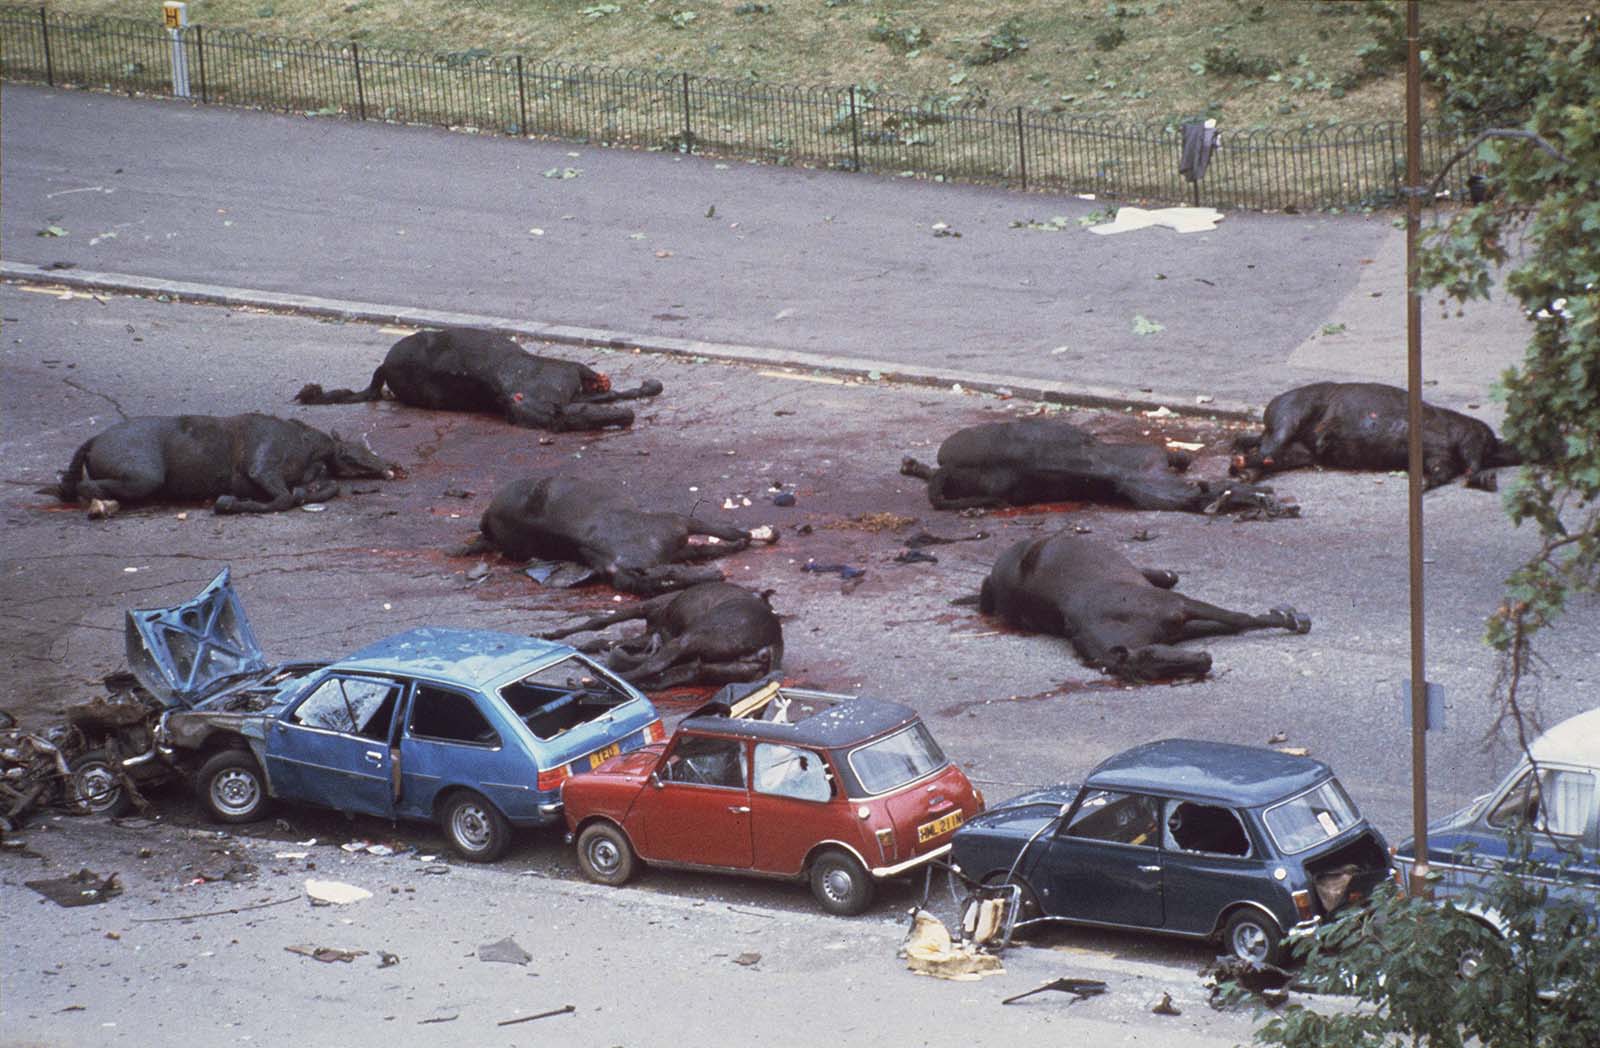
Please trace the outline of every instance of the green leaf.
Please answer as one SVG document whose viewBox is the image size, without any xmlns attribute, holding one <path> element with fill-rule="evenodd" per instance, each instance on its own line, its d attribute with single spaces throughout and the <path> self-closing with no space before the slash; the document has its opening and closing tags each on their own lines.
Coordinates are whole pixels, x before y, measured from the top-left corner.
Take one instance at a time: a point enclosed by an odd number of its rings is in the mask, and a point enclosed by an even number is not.
<svg viewBox="0 0 1600 1048">
<path fill-rule="evenodd" d="M 43 237 L 65 237 L 70 234 L 67 230 L 57 225 L 51 225 L 39 231 L 36 235 Z"/>
<path fill-rule="evenodd" d="M 1134 334 L 1142 336 L 1150 335 L 1165 330 L 1165 325 L 1149 319 L 1141 315 L 1135 315 L 1132 328 Z"/>
</svg>

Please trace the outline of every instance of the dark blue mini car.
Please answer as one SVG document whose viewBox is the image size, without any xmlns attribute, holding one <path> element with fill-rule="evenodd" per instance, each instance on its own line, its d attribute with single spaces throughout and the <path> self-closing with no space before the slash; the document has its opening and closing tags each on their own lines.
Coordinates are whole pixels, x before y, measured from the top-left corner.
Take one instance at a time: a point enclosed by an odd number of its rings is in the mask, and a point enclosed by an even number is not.
<svg viewBox="0 0 1600 1048">
<path fill-rule="evenodd" d="M 1335 910 L 1366 898 L 1389 874 L 1387 846 L 1380 834 L 1361 816 L 1327 765 L 1311 758 L 1255 747 L 1175 738 L 1134 747 L 1103 762 L 1079 785 L 1063 785 L 1025 794 L 968 821 L 954 836 L 951 859 L 963 877 L 986 885 L 1017 884 L 1021 892 L 1020 929 L 1045 920 L 1134 929 L 1201 939 L 1220 937 L 1227 952 L 1252 963 L 1278 963 L 1288 935 L 1306 932 Z"/>
<path fill-rule="evenodd" d="M 570 647 L 508 633 L 427 627 L 387 637 L 337 661 L 266 665 L 224 570 L 196 599 L 173 608 L 128 612 L 128 663 L 144 688 L 170 708 L 157 726 L 157 749 L 171 764 L 192 775 L 199 798 L 215 819 L 231 824 L 262 817 L 271 797 L 385 818 L 436 821 L 463 859 L 492 862 L 508 848 L 512 829 L 560 822 L 562 783 L 616 754 L 665 738 L 662 725 L 650 700 Z"/>
</svg>

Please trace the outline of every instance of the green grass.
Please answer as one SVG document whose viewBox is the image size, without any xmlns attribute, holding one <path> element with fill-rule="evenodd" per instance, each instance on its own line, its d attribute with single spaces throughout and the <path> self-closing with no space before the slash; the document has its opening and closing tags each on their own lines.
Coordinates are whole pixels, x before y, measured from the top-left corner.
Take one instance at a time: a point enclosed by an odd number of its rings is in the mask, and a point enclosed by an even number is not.
<svg viewBox="0 0 1600 1048">
<path fill-rule="evenodd" d="M 189 21 L 211 27 L 442 53 L 523 54 L 528 60 L 679 71 L 767 84 L 865 86 L 904 96 L 1009 108 L 1017 105 L 1075 115 L 1108 115 L 1129 123 L 1200 115 L 1216 117 L 1224 126 L 1290 128 L 1402 118 L 1403 78 L 1395 71 L 1358 84 L 1362 48 L 1373 41 L 1362 3 L 1341 0 L 1031 0 L 978 4 L 959 0 L 333 0 L 189 0 Z M 1562 32 L 1578 17 L 1580 4 L 1494 4 L 1496 16 Z M 143 9 L 123 0 L 49 0 L 50 11 L 128 17 Z M 1432 0 L 1424 6 L 1424 20 L 1465 19 L 1485 9 L 1479 2 Z M 146 0 L 152 24 L 160 21 L 160 4 Z"/>
</svg>

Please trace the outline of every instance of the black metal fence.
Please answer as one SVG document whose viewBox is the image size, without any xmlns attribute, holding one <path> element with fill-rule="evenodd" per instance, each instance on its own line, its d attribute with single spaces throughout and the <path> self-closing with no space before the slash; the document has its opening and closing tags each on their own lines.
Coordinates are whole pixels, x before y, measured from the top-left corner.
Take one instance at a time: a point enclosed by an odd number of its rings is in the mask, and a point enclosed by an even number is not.
<svg viewBox="0 0 1600 1048">
<path fill-rule="evenodd" d="M 1404 127 L 1396 123 L 1341 126 L 1317 130 L 1222 130 L 1221 143 L 1197 188 L 1178 175 L 1182 131 L 1176 126 L 1065 116 L 1032 109 L 933 104 L 853 87 L 792 87 L 671 73 L 527 61 L 520 55 L 441 54 L 363 47 L 357 43 L 282 38 L 194 25 L 175 32 L 142 20 L 64 15 L 41 7 L 0 4 L 0 78 L 156 95 L 180 95 L 205 103 L 583 140 L 597 143 L 751 157 L 773 162 L 991 183 L 1109 198 L 1272 210 L 1384 206 L 1398 202 L 1404 171 Z M 1424 133 L 1425 175 L 1454 150 L 1456 140 Z"/>
</svg>

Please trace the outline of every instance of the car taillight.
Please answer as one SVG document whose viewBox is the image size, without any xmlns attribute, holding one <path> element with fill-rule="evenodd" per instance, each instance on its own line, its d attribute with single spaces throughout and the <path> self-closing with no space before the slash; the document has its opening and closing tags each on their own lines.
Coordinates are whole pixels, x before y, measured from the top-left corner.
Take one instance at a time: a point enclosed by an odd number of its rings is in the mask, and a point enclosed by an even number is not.
<svg viewBox="0 0 1600 1048">
<path fill-rule="evenodd" d="M 1291 896 L 1296 908 L 1300 921 L 1310 920 L 1314 915 L 1310 891 L 1304 890 L 1296 890 Z"/>
<path fill-rule="evenodd" d="M 644 736 L 647 743 L 659 742 L 665 739 L 666 734 L 663 722 L 659 719 L 651 722 L 645 729 Z"/>
<path fill-rule="evenodd" d="M 894 831 L 893 828 L 884 828 L 874 831 L 883 861 L 891 862 L 897 857 Z"/>
<path fill-rule="evenodd" d="M 549 769 L 541 770 L 537 777 L 537 789 L 541 791 L 550 791 L 558 789 L 570 775 L 566 764 Z"/>
</svg>

